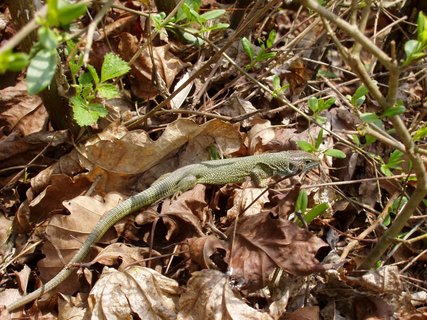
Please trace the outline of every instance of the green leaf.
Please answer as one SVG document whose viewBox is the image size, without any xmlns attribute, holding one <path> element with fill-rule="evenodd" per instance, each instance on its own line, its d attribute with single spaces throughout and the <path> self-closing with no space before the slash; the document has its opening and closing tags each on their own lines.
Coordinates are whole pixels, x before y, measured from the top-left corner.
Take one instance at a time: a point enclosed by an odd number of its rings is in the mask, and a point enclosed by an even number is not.
<svg viewBox="0 0 427 320">
<path fill-rule="evenodd" d="M 62 26 L 66 26 L 70 24 L 76 20 L 81 16 L 86 13 L 86 5 L 82 3 L 68 3 L 67 1 L 63 0 L 59 0 L 58 3 L 58 12 L 59 24 Z"/>
<path fill-rule="evenodd" d="M 364 122 L 371 123 L 381 119 L 374 113 L 363 113 L 360 115 L 360 119 Z"/>
<path fill-rule="evenodd" d="M 88 85 L 92 85 L 93 78 L 91 73 L 90 72 L 86 72 L 82 74 L 81 74 L 78 79 L 79 84 L 84 85 L 82 86 Z"/>
<path fill-rule="evenodd" d="M 23 69 L 28 65 L 29 61 L 29 57 L 27 54 L 23 53 L 13 53 L 12 50 L 8 50 L 3 52 L 0 54 L 0 74 L 2 74 L 9 70 L 12 71 L 20 71 Z"/>
<path fill-rule="evenodd" d="M 352 135 L 351 136 L 352 140 L 355 145 L 359 147 L 361 146 L 361 143 L 358 135 L 354 134 Z"/>
<path fill-rule="evenodd" d="M 206 28 L 203 28 L 203 32 L 212 31 L 216 30 L 227 29 L 229 26 L 229 24 L 225 23 L 218 23 L 214 25 Z"/>
<path fill-rule="evenodd" d="M 326 123 L 327 122 L 327 118 L 323 116 L 317 115 L 316 116 L 315 114 L 314 119 L 317 124 L 321 124 L 321 125 Z"/>
<path fill-rule="evenodd" d="M 337 75 L 331 71 L 327 70 L 319 70 L 317 74 L 317 77 L 323 76 L 324 77 L 332 79 L 334 78 L 338 78 L 338 75 Z"/>
<path fill-rule="evenodd" d="M 335 98 L 332 97 L 325 101 L 319 109 L 319 112 L 321 112 L 321 111 L 329 109 L 335 102 L 336 101 Z"/>
<path fill-rule="evenodd" d="M 398 150 L 394 150 L 390 155 L 387 164 L 388 167 L 392 169 L 400 169 L 402 168 L 398 165 L 405 161 L 402 159 L 404 154 L 402 151 Z"/>
<path fill-rule="evenodd" d="M 324 152 L 325 154 L 326 155 L 337 158 L 342 159 L 346 158 L 346 154 L 340 150 L 334 149 L 329 149 Z"/>
<path fill-rule="evenodd" d="M 319 103 L 317 98 L 315 97 L 310 97 L 308 101 L 308 106 L 313 113 L 317 113 L 318 109 L 318 107 Z"/>
<path fill-rule="evenodd" d="M 308 152 L 312 152 L 316 151 L 315 147 L 311 144 L 305 141 L 298 141 L 296 142 L 299 148 L 304 151 Z"/>
<path fill-rule="evenodd" d="M 295 206 L 295 211 L 299 211 L 303 214 L 304 214 L 307 208 L 308 200 L 308 195 L 306 191 L 304 190 L 300 190 L 300 191 L 297 198 Z"/>
<path fill-rule="evenodd" d="M 251 62 L 253 61 L 254 57 L 254 50 L 250 41 L 245 37 L 243 37 L 241 41 L 243 48 L 245 52 L 248 56 L 249 57 Z"/>
<path fill-rule="evenodd" d="M 357 107 L 361 106 L 364 102 L 366 100 L 366 96 L 368 93 L 369 92 L 367 88 L 363 85 L 360 85 L 356 90 L 351 99 L 351 104 Z"/>
<path fill-rule="evenodd" d="M 392 176 L 393 174 L 391 170 L 390 169 L 387 164 L 384 164 L 380 166 L 380 171 L 386 176 Z"/>
<path fill-rule="evenodd" d="M 216 9 L 218 10 L 213 10 L 206 12 L 199 16 L 204 20 L 206 21 L 210 20 L 215 19 L 223 15 L 226 11 L 223 9 Z"/>
<path fill-rule="evenodd" d="M 49 26 L 58 26 L 59 24 L 59 20 L 58 15 L 59 17 L 58 8 L 58 0 L 48 0 L 47 3 L 47 10 L 46 19 Z"/>
<path fill-rule="evenodd" d="M 50 84 L 55 72 L 57 65 L 57 54 L 55 50 L 48 50 L 44 49 L 37 52 L 31 60 L 27 72 L 26 80 L 28 91 L 30 95 L 34 95 L 40 92 L 44 89 Z"/>
<path fill-rule="evenodd" d="M 58 45 L 58 41 L 56 37 L 54 32 L 50 29 L 46 27 L 40 27 L 38 30 L 38 38 L 39 42 L 43 47 L 44 49 L 49 50 L 54 50 L 56 49 Z"/>
<path fill-rule="evenodd" d="M 117 88 L 114 84 L 106 83 L 102 83 L 102 84 L 98 86 L 97 91 L 100 97 L 104 98 L 105 99 L 110 99 L 115 98 L 120 96 L 119 92 Z"/>
<path fill-rule="evenodd" d="M 383 112 L 381 116 L 384 117 L 391 117 L 396 115 L 403 114 L 406 110 L 401 99 L 394 106 L 387 109 Z"/>
<path fill-rule="evenodd" d="M 276 30 L 272 29 L 269 33 L 267 40 L 266 39 L 266 44 L 267 48 L 271 48 L 273 46 L 276 36 Z"/>
<path fill-rule="evenodd" d="M 87 68 L 91 75 L 93 80 L 94 81 L 96 86 L 100 83 L 100 80 L 96 70 L 93 66 L 89 64 L 87 67 Z"/>
<path fill-rule="evenodd" d="M 202 46 L 205 42 L 204 40 L 199 37 L 197 37 L 190 33 L 186 32 L 185 32 L 182 34 L 184 39 L 189 43 L 198 46 Z"/>
<path fill-rule="evenodd" d="M 321 128 L 318 134 L 315 145 L 315 149 L 318 150 L 323 140 L 323 129 Z"/>
<path fill-rule="evenodd" d="M 427 137 L 427 128 L 424 124 L 424 127 L 422 127 L 416 131 L 413 137 L 413 141 L 419 141 L 424 138 Z"/>
<path fill-rule="evenodd" d="M 279 76 L 275 75 L 274 75 L 272 81 L 273 85 L 273 89 L 276 91 L 279 91 L 281 89 L 281 85 Z"/>
<path fill-rule="evenodd" d="M 104 59 L 101 70 L 101 82 L 103 82 L 114 78 L 119 77 L 127 73 L 130 69 L 130 68 L 127 62 L 126 62 L 118 56 L 112 53 L 107 53 L 104 58 Z"/>
<path fill-rule="evenodd" d="M 425 30 L 426 32 L 427 24 L 427 17 L 425 16 L 424 15 L 422 11 L 419 11 L 419 12 L 417 20 L 417 29 L 418 39 L 421 43 L 423 42 L 422 37 L 423 39 L 422 34 Z"/>
<path fill-rule="evenodd" d="M 329 209 L 329 204 L 327 203 L 320 203 L 314 207 L 305 215 L 304 216 L 304 220 L 305 220 L 307 224 L 311 223 L 314 219 L 318 217 L 322 214 L 327 210 Z"/>
<path fill-rule="evenodd" d="M 82 97 L 75 96 L 70 99 L 70 101 L 73 110 L 74 118 L 79 126 L 87 126 L 92 125 L 96 123 L 100 117 L 104 117 L 109 113 L 101 104 L 93 103 L 87 103 Z"/>
<path fill-rule="evenodd" d="M 418 48 L 420 43 L 416 40 L 410 40 L 406 42 L 404 46 L 404 50 L 407 57 L 408 58 L 410 58 L 414 53 L 418 51 Z"/>
</svg>

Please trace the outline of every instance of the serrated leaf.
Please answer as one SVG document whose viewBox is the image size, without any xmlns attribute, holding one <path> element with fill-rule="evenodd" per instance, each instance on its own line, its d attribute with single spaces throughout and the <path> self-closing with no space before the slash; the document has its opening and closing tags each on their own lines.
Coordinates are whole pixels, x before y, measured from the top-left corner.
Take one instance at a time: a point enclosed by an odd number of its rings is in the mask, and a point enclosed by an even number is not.
<svg viewBox="0 0 427 320">
<path fill-rule="evenodd" d="M 119 77 L 129 72 L 130 68 L 127 62 L 126 62 L 118 56 L 112 53 L 107 53 L 104 58 L 104 60 L 101 69 L 101 82 L 102 82 L 115 78 Z"/>
<path fill-rule="evenodd" d="M 254 50 L 250 41 L 245 37 L 244 36 L 241 40 L 242 46 L 245 52 L 248 56 L 251 62 L 253 61 L 254 55 Z"/>
<path fill-rule="evenodd" d="M 340 150 L 334 149 L 329 149 L 324 152 L 325 154 L 325 155 L 341 159 L 345 159 L 346 158 L 346 154 Z"/>
<path fill-rule="evenodd" d="M 117 88 L 114 84 L 104 83 L 100 85 L 97 88 L 99 96 L 105 99 L 110 99 L 115 98 L 120 96 L 119 92 Z"/>
<path fill-rule="evenodd" d="M 74 118 L 79 126 L 87 126 L 92 125 L 96 123 L 100 117 L 105 117 L 109 112 L 100 104 L 95 103 L 87 104 L 85 100 L 78 96 L 74 96 L 69 100 L 72 106 Z"/>
<path fill-rule="evenodd" d="M 306 191 L 304 190 L 300 190 L 295 205 L 295 211 L 299 211 L 303 214 L 304 214 L 307 208 L 308 200 L 308 195 Z"/>
<path fill-rule="evenodd" d="M 298 141 L 296 142 L 299 148 L 304 151 L 308 152 L 312 152 L 316 151 L 315 147 L 311 144 L 305 141 Z"/>
<path fill-rule="evenodd" d="M 89 64 L 87 67 L 87 68 L 91 75 L 93 80 L 97 86 L 100 82 L 100 80 L 96 70 L 93 66 Z"/>
<path fill-rule="evenodd" d="M 329 209 L 329 204 L 327 203 L 320 203 L 314 207 L 305 215 L 304 216 L 304 220 L 305 220 L 307 224 L 311 223 L 314 219 L 318 217 L 322 214 L 328 209 Z"/>
<path fill-rule="evenodd" d="M 44 49 L 37 52 L 31 60 L 29 66 L 27 70 L 26 82 L 29 94 L 34 95 L 40 92 L 49 86 L 54 75 L 57 65 L 57 54 L 55 50 L 48 50 Z"/>
<path fill-rule="evenodd" d="M 226 11 L 223 9 L 216 9 L 218 10 L 213 10 L 206 12 L 199 16 L 204 20 L 206 21 L 210 20 L 215 19 L 223 15 Z"/>
</svg>

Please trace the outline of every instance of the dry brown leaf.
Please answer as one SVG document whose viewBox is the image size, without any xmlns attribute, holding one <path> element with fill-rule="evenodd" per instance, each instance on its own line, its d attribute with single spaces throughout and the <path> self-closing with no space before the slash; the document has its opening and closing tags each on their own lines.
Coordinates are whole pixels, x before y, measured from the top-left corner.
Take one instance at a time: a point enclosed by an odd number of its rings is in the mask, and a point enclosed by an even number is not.
<svg viewBox="0 0 427 320">
<path fill-rule="evenodd" d="M 118 265 L 117 264 L 120 259 L 120 265 L 115 268 L 119 271 L 124 271 L 127 267 L 136 265 L 145 266 L 145 259 L 149 257 L 149 256 L 153 257 L 160 256 L 160 253 L 154 250 L 150 250 L 147 246 L 142 248 L 129 246 L 123 243 L 115 243 L 108 246 L 101 251 L 91 262 L 91 264 L 95 263 L 99 263 L 108 266 Z M 151 265 L 154 269 L 156 267 L 152 264 L 161 266 L 160 259 L 156 259 L 151 261 Z"/>
<path fill-rule="evenodd" d="M 61 173 L 69 176 L 73 176 L 82 171 L 83 169 L 80 165 L 77 152 L 74 148 L 71 152 L 63 156 L 56 162 L 49 167 L 39 172 L 35 177 L 30 180 L 32 192 L 35 194 L 38 194 L 50 184 L 52 175 Z"/>
<path fill-rule="evenodd" d="M 233 207 L 227 211 L 227 220 L 232 221 L 244 211 L 245 216 L 255 215 L 259 213 L 263 209 L 265 204 L 269 201 L 268 192 L 264 192 L 264 188 L 260 188 L 246 187 L 244 184 L 241 189 L 234 188 Z M 255 198 L 257 200 L 254 202 Z"/>
<path fill-rule="evenodd" d="M 168 125 L 163 133 L 156 141 L 152 141 L 144 131 L 138 130 L 127 132 L 124 127 L 111 126 L 79 148 L 81 154 L 80 158 L 83 166 L 90 170 L 91 178 L 100 177 L 97 187 L 98 192 L 107 192 L 111 190 L 122 190 L 124 184 L 129 183 L 129 181 L 120 176 L 140 173 L 145 171 L 159 163 L 165 167 L 161 168 L 155 167 L 144 175 L 144 182 L 151 183 L 163 173 L 170 172 L 181 166 L 207 159 L 208 155 L 207 147 L 212 144 L 216 144 L 226 155 L 239 150 L 242 143 L 242 138 L 237 126 L 218 120 L 209 121 L 200 126 L 190 120 L 181 119 Z M 185 152 L 180 155 L 180 164 L 169 161 L 161 161 L 189 141 Z"/>
<path fill-rule="evenodd" d="M 286 79 L 289 84 L 290 94 L 291 92 L 291 97 L 298 96 L 305 88 L 309 79 L 312 76 L 313 72 L 306 67 L 302 59 L 298 58 L 291 63 L 288 70 L 288 73 L 284 74 Z"/>
<path fill-rule="evenodd" d="M 88 301 L 91 315 L 91 319 L 101 320 L 104 319 L 129 319 L 131 314 L 140 319 L 176 319 L 176 304 L 180 290 L 177 282 L 160 274 L 152 269 L 141 267 L 132 267 L 123 272 L 119 272 L 114 269 L 104 268 L 103 274 L 91 291 Z"/>
<path fill-rule="evenodd" d="M 320 318 L 320 310 L 318 306 L 313 306 L 311 307 L 306 307 L 298 309 L 294 312 L 288 313 L 284 316 L 284 320 L 319 320 Z"/>
<path fill-rule="evenodd" d="M 54 277 L 74 255 L 80 248 L 82 242 L 84 242 L 98 220 L 100 216 L 118 204 L 123 198 L 116 194 L 109 194 L 105 197 L 103 202 L 91 197 L 84 196 L 80 196 L 64 203 L 64 206 L 70 211 L 71 215 L 55 215 L 50 221 L 46 229 L 46 236 L 48 240 L 43 244 L 43 253 L 47 257 L 38 262 L 38 266 L 42 280 L 47 281 Z M 65 293 L 70 293 L 79 287 L 74 274 L 58 287 L 58 291 Z M 102 239 L 111 239 L 115 237 L 114 231 L 110 229 Z M 59 252 L 62 256 L 57 256 Z"/>
<path fill-rule="evenodd" d="M 26 85 L 23 81 L 17 83 L 14 87 L 8 87 L 0 90 L 0 127 L 6 127 L 9 132 L 15 132 L 25 136 L 29 134 L 41 131 L 44 127 L 48 119 L 48 115 L 43 105 L 40 97 L 36 95 L 30 96 L 28 93 Z"/>
<path fill-rule="evenodd" d="M 29 206 L 31 211 L 32 219 L 39 222 L 45 218 L 55 210 L 62 211 L 63 209 L 62 202 L 72 198 L 78 196 L 90 186 L 90 182 L 85 175 L 80 175 L 73 178 L 63 174 L 53 174 L 50 180 L 51 184 L 45 189 L 35 198 L 30 202 Z"/>
<path fill-rule="evenodd" d="M 246 304 L 238 297 L 234 293 L 230 285 L 227 277 L 221 272 L 214 270 L 202 270 L 193 274 L 187 285 L 187 288 L 184 294 L 182 294 L 179 300 L 179 309 L 178 320 L 197 320 L 201 319 L 212 320 L 216 319 L 221 320 L 225 319 L 230 320 L 234 319 L 237 320 L 243 319 L 248 320 L 273 320 L 269 315 L 252 308 Z"/>
<path fill-rule="evenodd" d="M 158 88 L 153 83 L 153 67 L 152 60 L 148 54 L 141 54 L 135 61 L 130 72 L 135 78 L 131 85 L 132 91 L 136 96 L 142 99 L 151 99 L 155 97 L 160 93 Z M 184 63 L 172 53 L 170 51 L 170 47 L 169 44 L 152 48 L 153 58 L 156 68 L 155 70 L 163 81 L 167 89 L 169 89 L 178 74 L 184 67 Z M 139 48 L 139 42 L 137 38 L 129 33 L 123 32 L 120 36 L 120 42 L 118 46 L 118 52 L 124 60 L 129 61 L 137 51 Z"/>
<path fill-rule="evenodd" d="M 353 286 L 357 285 L 358 286 L 371 291 L 377 292 L 381 294 L 388 293 L 392 293 L 399 294 L 403 289 L 403 285 L 400 278 L 399 270 L 397 266 L 384 266 L 375 270 L 371 270 L 366 273 L 360 277 L 355 277 L 347 276 L 345 280 L 349 284 Z"/>
<path fill-rule="evenodd" d="M 188 239 L 188 243 L 190 247 L 190 254 L 192 261 L 197 263 L 201 268 L 206 269 L 218 269 L 217 264 L 212 259 L 214 254 L 222 252 L 222 256 L 225 256 L 226 246 L 224 242 L 220 240 L 216 237 L 211 235 L 201 237 Z"/>
<path fill-rule="evenodd" d="M 290 221 L 279 217 L 274 217 L 270 212 L 262 212 L 255 216 L 246 216 L 239 219 L 236 233 L 234 234 L 234 225 L 230 226 L 227 234 L 230 238 L 234 238 L 232 251 L 229 264 L 232 271 L 232 277 L 237 280 L 242 289 L 250 291 L 258 290 L 266 285 L 268 281 L 268 277 L 275 267 L 279 267 L 294 275 L 306 275 L 315 272 L 323 271 L 324 268 L 315 257 L 318 250 L 322 247 L 327 245 L 321 239 L 315 236 L 310 232 L 300 228 Z"/>
</svg>

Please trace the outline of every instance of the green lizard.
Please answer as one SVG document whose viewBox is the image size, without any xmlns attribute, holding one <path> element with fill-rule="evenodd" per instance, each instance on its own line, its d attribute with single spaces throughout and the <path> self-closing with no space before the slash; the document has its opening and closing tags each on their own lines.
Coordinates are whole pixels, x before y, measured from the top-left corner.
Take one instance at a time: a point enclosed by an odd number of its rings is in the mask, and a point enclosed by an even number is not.
<svg viewBox="0 0 427 320">
<path fill-rule="evenodd" d="M 7 306 L 7 310 L 11 311 L 23 306 L 56 287 L 74 271 L 69 267 L 82 261 L 88 254 L 92 245 L 98 241 L 107 231 L 111 227 L 117 222 L 131 213 L 143 207 L 150 205 L 175 193 L 193 188 L 197 184 L 203 184 L 220 185 L 228 183 L 239 183 L 245 181 L 248 177 L 252 179 L 256 185 L 262 186 L 264 180 L 273 176 L 287 177 L 311 170 L 320 163 L 314 155 L 301 151 L 284 151 L 276 153 L 270 153 L 230 159 L 207 161 L 182 167 L 173 172 L 160 177 L 147 189 L 125 200 L 102 216 L 79 250 L 66 266 L 52 279 L 41 287 Z"/>
</svg>

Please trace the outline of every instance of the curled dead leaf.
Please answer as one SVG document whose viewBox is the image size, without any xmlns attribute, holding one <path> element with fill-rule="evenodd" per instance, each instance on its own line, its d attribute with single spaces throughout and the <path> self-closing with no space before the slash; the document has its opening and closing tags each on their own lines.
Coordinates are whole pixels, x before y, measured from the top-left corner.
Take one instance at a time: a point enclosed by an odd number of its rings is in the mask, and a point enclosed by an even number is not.
<svg viewBox="0 0 427 320">
<path fill-rule="evenodd" d="M 88 301 L 91 318 L 99 320 L 106 319 L 130 319 L 132 314 L 140 319 L 176 319 L 177 310 L 176 305 L 180 290 L 177 282 L 151 269 L 142 267 L 132 267 L 123 272 L 119 272 L 114 269 L 104 268 L 103 274 L 91 291 Z"/>
</svg>

